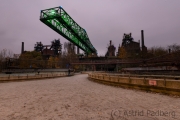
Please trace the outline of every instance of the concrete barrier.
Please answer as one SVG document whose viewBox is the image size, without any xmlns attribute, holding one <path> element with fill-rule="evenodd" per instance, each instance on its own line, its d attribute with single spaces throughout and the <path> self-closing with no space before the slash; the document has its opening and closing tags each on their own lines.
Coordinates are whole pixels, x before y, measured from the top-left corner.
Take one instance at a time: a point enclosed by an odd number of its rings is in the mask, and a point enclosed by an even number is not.
<svg viewBox="0 0 180 120">
<path fill-rule="evenodd" d="M 135 75 L 117 75 L 94 73 L 89 73 L 88 76 L 89 79 L 91 80 L 105 84 L 119 86 L 127 88 L 139 89 L 142 90 L 156 92 L 167 94 L 178 95 L 180 96 L 180 81 L 174 79 L 179 79 L 180 77 L 176 76 L 147 76 L 149 75 L 144 76 L 140 75 L 141 76 Z"/>
</svg>

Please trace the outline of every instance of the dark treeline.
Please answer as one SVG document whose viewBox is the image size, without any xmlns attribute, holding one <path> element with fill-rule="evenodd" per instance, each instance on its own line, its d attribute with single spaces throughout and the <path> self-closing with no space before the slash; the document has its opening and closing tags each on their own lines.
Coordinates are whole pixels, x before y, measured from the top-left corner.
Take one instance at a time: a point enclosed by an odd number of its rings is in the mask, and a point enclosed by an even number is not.
<svg viewBox="0 0 180 120">
<path fill-rule="evenodd" d="M 8 67 L 9 66 L 16 68 L 55 68 L 67 68 L 69 64 L 69 63 L 73 62 L 78 61 L 78 58 L 74 51 L 75 50 L 68 50 L 70 49 L 66 46 L 65 45 L 64 50 L 61 54 L 57 56 L 52 56 L 48 58 L 50 59 L 44 59 L 41 53 L 40 52 L 32 51 L 28 51 L 20 55 L 19 56 L 14 54 L 11 50 L 4 49 L 0 51 L 0 71 L 3 69 Z M 151 58 L 167 54 L 175 52 L 180 51 L 180 45 L 176 44 L 173 44 L 166 47 L 156 46 L 149 48 L 145 57 L 145 59 L 147 58 Z M 81 66 L 76 65 L 78 66 L 73 66 L 73 68 L 77 69 Z M 125 51 L 123 55 L 122 53 L 122 57 L 125 56 Z M 11 58 L 11 60 L 8 59 Z M 73 47 L 72 49 L 74 49 Z"/>
<path fill-rule="evenodd" d="M 180 45 L 174 44 L 172 45 L 170 45 L 166 47 L 156 46 L 152 47 L 148 49 L 148 53 L 150 54 L 149 57 L 155 57 L 166 54 L 175 52 L 180 51 Z"/>
</svg>

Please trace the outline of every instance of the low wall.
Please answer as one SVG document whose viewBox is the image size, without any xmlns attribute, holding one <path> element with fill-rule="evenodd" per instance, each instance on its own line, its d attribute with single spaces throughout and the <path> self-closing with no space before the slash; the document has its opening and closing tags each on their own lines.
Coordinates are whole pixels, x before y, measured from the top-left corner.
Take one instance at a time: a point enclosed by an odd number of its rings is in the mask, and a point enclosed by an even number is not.
<svg viewBox="0 0 180 120">
<path fill-rule="evenodd" d="M 44 72 L 48 73 L 49 72 L 68 72 L 68 69 L 5 69 L 1 71 L 3 72 L 1 73 L 36 73 L 40 72 L 40 73 Z M 72 73 L 72 70 L 71 71 Z"/>
<path fill-rule="evenodd" d="M 104 73 L 104 71 L 81 71 L 81 74 L 89 74 L 94 72 L 97 73 Z"/>
<path fill-rule="evenodd" d="M 46 79 L 60 77 L 64 77 L 69 76 L 67 73 L 68 72 L 62 72 L 60 73 L 45 73 L 32 75 L 26 74 L 28 75 L 25 74 L 21 75 L 23 74 L 19 75 L 17 75 L 9 74 L 8 76 L 4 76 L 2 77 L 1 75 L 0 79 L 0 82 L 4 82 L 17 81 L 31 80 L 38 79 Z M 70 75 L 71 76 L 75 73 L 71 73 Z"/>
<path fill-rule="evenodd" d="M 160 93 L 176 95 L 180 95 L 180 81 L 173 79 L 180 79 L 180 77 L 175 76 L 177 77 L 168 76 L 170 77 L 156 76 L 147 76 L 149 75 L 144 76 L 140 75 L 141 76 L 135 75 L 115 75 L 103 74 L 89 73 L 88 75 L 89 79 L 94 81 L 102 83 L 111 85 L 120 86 L 126 88 L 131 88 L 143 90 L 148 91 L 158 92 Z"/>
</svg>

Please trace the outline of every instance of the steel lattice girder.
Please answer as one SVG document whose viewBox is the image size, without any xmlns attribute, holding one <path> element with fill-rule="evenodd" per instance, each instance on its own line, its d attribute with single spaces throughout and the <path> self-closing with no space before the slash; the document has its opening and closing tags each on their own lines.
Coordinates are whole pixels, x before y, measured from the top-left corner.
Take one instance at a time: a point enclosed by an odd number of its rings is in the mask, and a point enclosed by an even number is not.
<svg viewBox="0 0 180 120">
<path fill-rule="evenodd" d="M 54 7 L 56 8 L 52 8 L 44 10 L 41 11 L 40 20 L 48 26 L 67 39 L 72 42 L 84 51 L 88 53 L 97 53 L 96 49 L 95 49 L 91 43 L 85 30 L 78 25 L 66 12 L 62 7 Z"/>
</svg>

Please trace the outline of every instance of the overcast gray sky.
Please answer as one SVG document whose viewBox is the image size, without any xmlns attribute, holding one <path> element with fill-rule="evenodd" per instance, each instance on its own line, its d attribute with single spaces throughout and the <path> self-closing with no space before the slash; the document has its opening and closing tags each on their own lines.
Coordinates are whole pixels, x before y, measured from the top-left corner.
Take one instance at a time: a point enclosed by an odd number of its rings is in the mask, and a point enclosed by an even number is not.
<svg viewBox="0 0 180 120">
<path fill-rule="evenodd" d="M 124 33 L 131 33 L 135 41 L 141 40 L 141 30 L 144 30 L 145 40 L 145 44 L 148 48 L 154 46 L 166 46 L 175 43 L 180 44 L 180 0 L 0 0 L 0 50 L 5 49 L 11 49 L 14 53 L 19 54 L 21 50 L 21 42 L 25 42 L 25 50 L 30 51 L 34 49 L 34 44 L 39 41 L 46 45 L 50 44 L 52 40 L 59 38 L 61 39 L 61 43 L 67 42 L 67 40 L 57 33 L 48 27 L 39 20 L 40 10 L 55 7 L 62 6 L 71 17 L 82 27 L 87 31 L 89 37 L 91 42 L 97 50 L 99 55 L 104 55 L 107 49 L 107 45 L 111 39 L 116 47 L 122 42 L 122 38 Z"/>
</svg>

